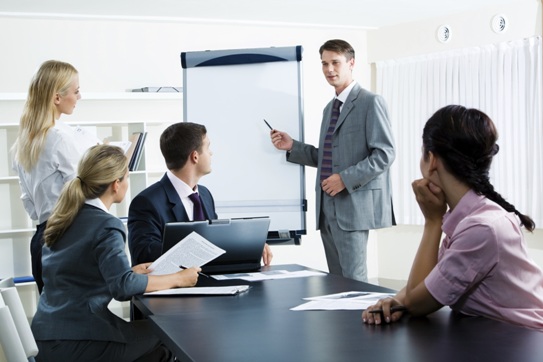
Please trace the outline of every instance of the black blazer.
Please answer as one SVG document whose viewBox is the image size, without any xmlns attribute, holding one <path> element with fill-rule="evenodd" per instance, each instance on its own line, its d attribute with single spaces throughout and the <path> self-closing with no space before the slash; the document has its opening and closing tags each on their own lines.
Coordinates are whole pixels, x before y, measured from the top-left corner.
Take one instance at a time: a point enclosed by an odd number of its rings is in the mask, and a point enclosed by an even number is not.
<svg viewBox="0 0 543 362">
<path fill-rule="evenodd" d="M 150 186 L 137 195 L 131 202 L 129 209 L 128 222 L 128 239 L 132 265 L 155 261 L 162 254 L 162 240 L 163 228 L 166 223 L 173 222 L 185 222 L 190 221 L 180 198 L 166 174 L 160 181 Z M 207 220 L 217 219 L 213 197 L 208 189 L 202 185 L 198 185 L 198 190 L 201 198 L 205 216 Z"/>
</svg>

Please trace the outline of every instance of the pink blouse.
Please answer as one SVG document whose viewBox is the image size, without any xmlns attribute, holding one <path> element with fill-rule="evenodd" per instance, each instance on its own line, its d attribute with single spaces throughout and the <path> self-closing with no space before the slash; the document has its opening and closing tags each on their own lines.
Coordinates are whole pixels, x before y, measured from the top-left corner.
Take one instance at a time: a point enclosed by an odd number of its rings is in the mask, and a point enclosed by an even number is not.
<svg viewBox="0 0 543 362">
<path fill-rule="evenodd" d="M 449 211 L 444 217 L 442 228 L 445 235 L 439 250 L 438 263 L 426 278 L 425 283 L 428 290 L 437 301 L 467 315 L 482 316 L 532 328 L 543 330 L 543 272 L 528 255 L 518 220 L 513 213 L 509 213 L 492 201 L 470 190 L 460 201 L 453 211 Z"/>
</svg>

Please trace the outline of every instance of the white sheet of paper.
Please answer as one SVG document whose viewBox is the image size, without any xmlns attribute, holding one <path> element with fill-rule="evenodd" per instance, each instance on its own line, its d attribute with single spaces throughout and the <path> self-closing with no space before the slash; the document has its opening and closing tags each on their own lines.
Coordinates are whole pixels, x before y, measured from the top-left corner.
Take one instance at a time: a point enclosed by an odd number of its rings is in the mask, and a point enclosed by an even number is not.
<svg viewBox="0 0 543 362">
<path fill-rule="evenodd" d="M 213 275 L 212 277 L 217 280 L 241 279 L 248 281 L 258 281 L 276 279 L 281 279 L 302 277 L 317 276 L 323 276 L 327 273 L 322 272 L 306 270 L 298 271 L 276 270 L 271 271 L 248 273 L 241 273 L 218 275 Z"/>
<path fill-rule="evenodd" d="M 225 253 L 225 250 L 219 248 L 197 233 L 193 232 L 180 241 L 164 254 L 151 264 L 150 268 L 154 270 L 149 274 L 154 275 L 170 274 L 180 271 L 180 266 L 187 267 L 191 267 L 195 266 L 199 267 Z"/>
<path fill-rule="evenodd" d="M 309 300 L 309 302 L 304 303 L 293 308 L 290 309 L 294 311 L 317 310 L 363 310 L 374 304 L 380 299 L 393 296 L 396 294 L 385 293 L 369 292 L 352 291 L 350 292 L 346 292 L 320 296 L 314 297 L 304 298 L 304 300 Z"/>
<path fill-rule="evenodd" d="M 132 143 L 129 141 L 111 141 L 107 143 L 110 145 L 120 147 L 123 151 L 124 152 L 126 153 Z"/>
<path fill-rule="evenodd" d="M 248 285 L 237 285 L 235 286 L 209 287 L 196 287 L 178 288 L 158 291 L 152 292 L 144 293 L 144 295 L 151 295 L 149 296 L 158 295 L 234 295 L 248 290 L 251 287 Z"/>
</svg>

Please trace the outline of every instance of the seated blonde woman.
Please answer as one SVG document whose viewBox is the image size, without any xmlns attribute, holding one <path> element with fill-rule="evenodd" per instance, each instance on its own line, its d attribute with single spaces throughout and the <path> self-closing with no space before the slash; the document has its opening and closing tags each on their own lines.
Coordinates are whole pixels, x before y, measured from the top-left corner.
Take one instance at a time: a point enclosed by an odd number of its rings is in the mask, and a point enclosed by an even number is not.
<svg viewBox="0 0 543 362">
<path fill-rule="evenodd" d="M 108 212 L 112 204 L 123 200 L 128 187 L 128 176 L 127 160 L 120 148 L 106 145 L 99 145 L 91 148 L 84 156 L 79 165 L 77 177 L 66 184 L 48 222 L 44 234 L 45 243 L 42 257 L 44 288 L 31 326 L 40 351 L 36 361 L 173 361 L 170 351 L 163 347 L 151 330 L 147 320 L 127 322 L 108 311 L 108 305 L 112 298 L 122 301 L 145 292 L 171 288 L 194 286 L 197 281 L 199 268 L 190 268 L 173 274 L 157 276 L 149 275 L 148 264 L 141 264 L 131 268 L 125 250 L 125 228 L 122 222 Z"/>
</svg>

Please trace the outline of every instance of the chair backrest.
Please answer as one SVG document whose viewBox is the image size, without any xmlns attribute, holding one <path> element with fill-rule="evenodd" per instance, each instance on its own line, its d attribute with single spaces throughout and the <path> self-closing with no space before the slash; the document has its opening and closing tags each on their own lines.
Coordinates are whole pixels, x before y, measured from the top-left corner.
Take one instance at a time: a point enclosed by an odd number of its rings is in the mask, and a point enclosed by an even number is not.
<svg viewBox="0 0 543 362">
<path fill-rule="evenodd" d="M 22 345 L 27 358 L 34 357 L 38 354 L 38 348 L 33 335 L 29 324 L 20 298 L 16 288 L 11 286 L 10 288 L 4 288 L 0 289 L 0 294 L 3 300 L 3 304 L 8 307 L 12 319 L 14 323 L 16 332 L 15 334 L 19 339 Z M 4 344 L 4 350 L 7 348 Z"/>
<path fill-rule="evenodd" d="M 0 280 L 0 288 L 4 288 L 13 287 L 15 286 L 14 279 L 13 277 L 8 277 L 10 278 L 5 278 Z"/>
<path fill-rule="evenodd" d="M 14 362 L 17 361 L 27 361 L 27 357 L 17 331 L 12 317 L 9 308 L 5 306 L 0 295 L 0 349 L 3 353 L 0 352 L 0 361 Z"/>
</svg>

